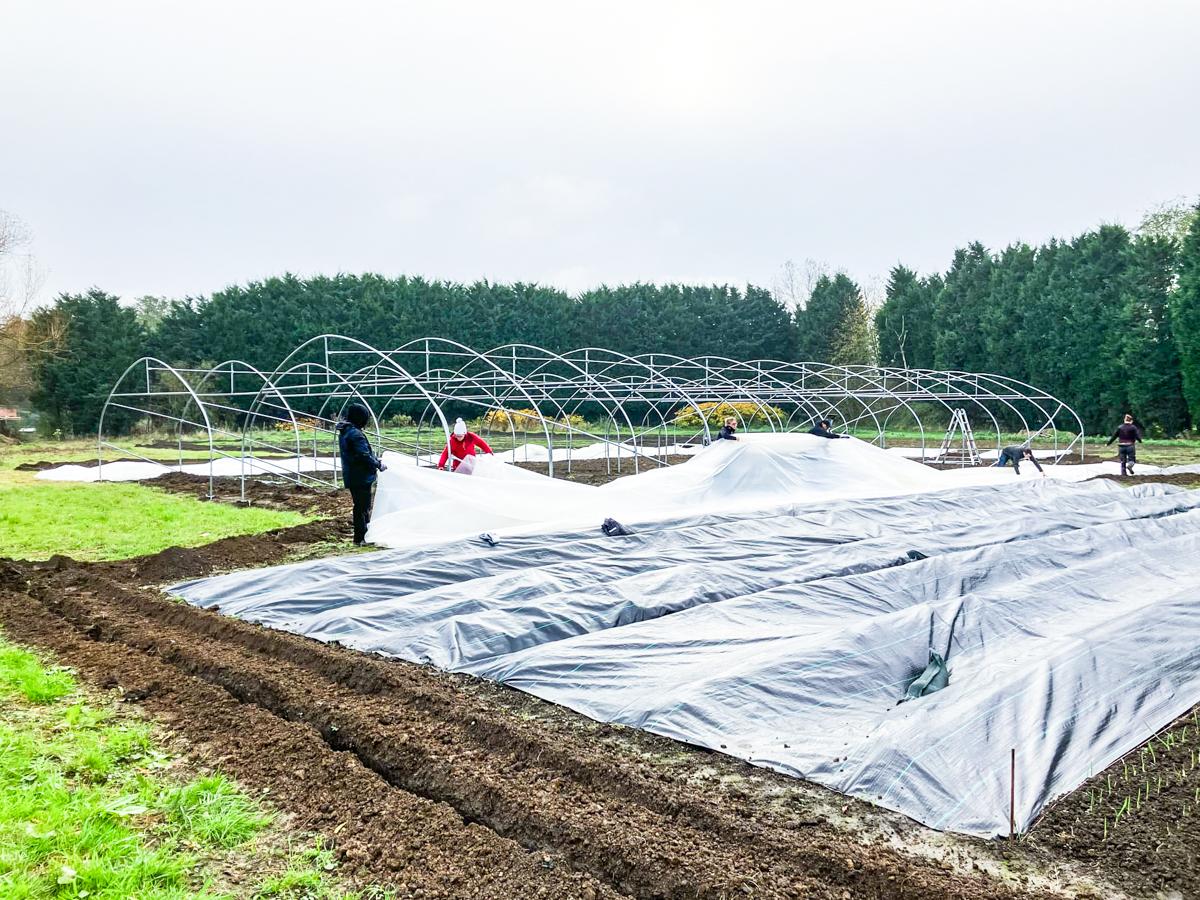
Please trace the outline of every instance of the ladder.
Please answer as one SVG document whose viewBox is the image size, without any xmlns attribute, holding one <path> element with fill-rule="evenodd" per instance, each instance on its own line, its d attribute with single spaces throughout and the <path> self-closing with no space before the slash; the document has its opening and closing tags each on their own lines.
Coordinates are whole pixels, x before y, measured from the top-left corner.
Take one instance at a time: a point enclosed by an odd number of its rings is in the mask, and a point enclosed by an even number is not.
<svg viewBox="0 0 1200 900">
<path fill-rule="evenodd" d="M 982 463 L 977 447 L 974 434 L 965 410 L 961 408 L 955 408 L 942 443 L 938 459 L 942 464 L 952 464 L 956 462 L 961 466 L 971 465 L 976 466 Z M 961 446 L 953 446 L 956 434 L 961 434 Z"/>
</svg>

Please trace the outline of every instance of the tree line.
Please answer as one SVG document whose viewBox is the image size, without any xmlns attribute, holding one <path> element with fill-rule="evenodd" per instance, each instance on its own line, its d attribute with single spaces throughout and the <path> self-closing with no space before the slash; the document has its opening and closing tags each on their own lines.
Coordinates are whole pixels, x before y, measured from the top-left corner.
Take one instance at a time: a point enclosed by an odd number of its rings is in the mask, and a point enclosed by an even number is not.
<svg viewBox="0 0 1200 900">
<path fill-rule="evenodd" d="M 871 311 L 860 286 L 845 273 L 823 274 L 795 304 L 760 286 L 637 284 L 592 289 L 574 296 L 539 284 L 460 283 L 376 274 L 269 278 L 193 299 L 142 298 L 131 304 L 99 289 L 59 296 L 52 305 L 0 324 L 0 332 L 18 321 L 31 351 L 19 383 L 0 383 L 0 402 L 28 401 L 40 415 L 43 429 L 82 434 L 94 429 L 110 386 L 130 362 L 145 354 L 193 369 L 236 358 L 269 369 L 305 340 L 320 333 L 341 333 L 384 349 L 426 336 L 448 337 L 479 350 L 518 341 L 560 351 L 596 345 L 632 355 L 647 353 L 883 365 L 990 372 L 1016 378 L 1053 393 L 1078 411 L 1089 431 L 1106 430 L 1115 418 L 1130 409 L 1156 433 L 1176 435 L 1200 420 L 1200 216 L 1188 209 L 1165 222 L 1144 224 L 1136 233 L 1108 224 L 1072 239 L 1034 247 L 1020 242 L 995 253 L 976 242 L 956 251 L 948 272 L 921 274 L 900 264 L 891 271 L 883 303 Z"/>
<path fill-rule="evenodd" d="M 458 283 L 368 274 L 305 278 L 288 275 L 228 288 L 206 298 L 190 298 L 165 304 L 153 297 L 128 306 L 98 288 L 81 295 L 64 295 L 31 318 L 34 331 L 65 320 L 71 323 L 56 351 L 37 360 L 29 398 L 47 430 L 81 433 L 94 429 L 111 384 L 132 361 L 146 354 L 183 367 L 204 368 L 233 358 L 270 370 L 302 342 L 322 333 L 342 334 L 386 350 L 426 336 L 446 337 L 480 350 L 518 341 L 561 352 L 582 347 L 603 347 L 631 355 L 653 352 L 684 356 L 719 355 L 737 359 L 797 359 L 802 312 L 799 317 L 765 289 L 752 287 L 635 284 L 595 289 L 574 297 L 554 288 L 534 284 Z"/>
<path fill-rule="evenodd" d="M 1176 436 L 1200 419 L 1200 217 L 1193 211 L 1171 228 L 1145 228 L 1135 235 L 1119 225 L 1105 225 L 1067 241 L 1053 240 L 1039 247 L 1017 242 L 996 253 L 975 242 L 957 251 L 948 272 L 923 275 L 901 265 L 891 271 L 884 302 L 875 314 L 881 364 L 996 373 L 1027 382 L 1052 393 L 1077 410 L 1089 431 L 1107 430 L 1129 410 L 1154 433 Z"/>
</svg>

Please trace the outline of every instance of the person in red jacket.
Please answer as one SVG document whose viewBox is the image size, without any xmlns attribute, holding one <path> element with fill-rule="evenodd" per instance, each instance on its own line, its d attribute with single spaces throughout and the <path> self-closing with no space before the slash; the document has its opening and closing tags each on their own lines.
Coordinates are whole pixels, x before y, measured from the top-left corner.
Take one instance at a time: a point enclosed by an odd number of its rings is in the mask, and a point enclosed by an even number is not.
<svg viewBox="0 0 1200 900">
<path fill-rule="evenodd" d="M 448 458 L 452 457 L 451 471 L 458 470 L 464 460 L 470 459 L 469 467 L 463 470 L 468 474 L 473 467 L 473 462 L 477 449 L 486 454 L 492 454 L 490 446 L 479 435 L 468 431 L 462 418 L 456 418 L 452 435 L 438 462 L 438 469 L 445 469 Z"/>
</svg>

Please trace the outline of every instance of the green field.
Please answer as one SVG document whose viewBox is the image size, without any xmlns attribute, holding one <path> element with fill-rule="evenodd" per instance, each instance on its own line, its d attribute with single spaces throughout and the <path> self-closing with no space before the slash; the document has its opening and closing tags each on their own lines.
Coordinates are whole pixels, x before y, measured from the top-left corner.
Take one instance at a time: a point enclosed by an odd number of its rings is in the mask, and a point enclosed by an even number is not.
<svg viewBox="0 0 1200 900">
<path fill-rule="evenodd" d="M 255 508 L 240 508 L 167 493 L 138 483 L 60 483 L 34 480 L 31 473 L 0 471 L 0 557 L 37 560 L 60 554 L 87 561 L 122 559 L 154 553 L 172 546 L 196 547 L 225 537 L 257 533 L 300 524 L 309 520 L 299 513 Z"/>
</svg>

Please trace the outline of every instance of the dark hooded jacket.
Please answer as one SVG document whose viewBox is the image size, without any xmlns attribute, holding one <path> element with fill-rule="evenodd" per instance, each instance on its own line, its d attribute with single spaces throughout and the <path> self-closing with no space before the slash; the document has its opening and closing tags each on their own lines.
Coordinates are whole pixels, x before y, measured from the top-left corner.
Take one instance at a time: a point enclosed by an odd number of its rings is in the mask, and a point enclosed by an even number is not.
<svg viewBox="0 0 1200 900">
<path fill-rule="evenodd" d="M 375 483 L 377 473 L 381 466 L 380 460 L 373 454 L 371 447 L 362 429 L 366 426 L 369 415 L 365 407 L 355 404 L 346 409 L 345 420 L 337 424 L 340 457 L 342 461 L 343 480 L 347 488 L 365 487 Z"/>
<path fill-rule="evenodd" d="M 833 432 L 826 428 L 820 423 L 819 423 L 809 430 L 809 434 L 820 437 L 830 439 L 844 438 L 849 436 Z"/>
</svg>

